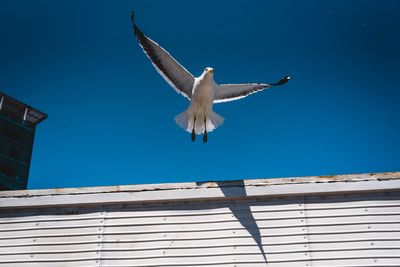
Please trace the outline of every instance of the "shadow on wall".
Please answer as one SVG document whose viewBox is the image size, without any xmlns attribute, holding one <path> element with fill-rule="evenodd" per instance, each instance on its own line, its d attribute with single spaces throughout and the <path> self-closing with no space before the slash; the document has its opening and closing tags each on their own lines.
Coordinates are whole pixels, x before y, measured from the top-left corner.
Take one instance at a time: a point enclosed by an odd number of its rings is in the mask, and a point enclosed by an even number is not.
<svg viewBox="0 0 400 267">
<path fill-rule="evenodd" d="M 266 263 L 268 263 L 266 258 L 265 253 L 262 242 L 261 234 L 258 226 L 251 210 L 250 203 L 242 202 L 240 206 L 238 205 L 227 205 L 235 217 L 240 223 L 250 234 L 257 244 L 259 248 Z M 216 183 L 223 193 L 225 197 L 229 199 L 231 197 L 239 198 L 247 196 L 246 191 L 245 185 L 243 179 L 238 181 L 233 181 L 231 185 L 230 183 L 225 181 L 223 182 L 212 182 Z M 200 186 L 209 182 L 196 182 L 196 185 Z"/>
</svg>

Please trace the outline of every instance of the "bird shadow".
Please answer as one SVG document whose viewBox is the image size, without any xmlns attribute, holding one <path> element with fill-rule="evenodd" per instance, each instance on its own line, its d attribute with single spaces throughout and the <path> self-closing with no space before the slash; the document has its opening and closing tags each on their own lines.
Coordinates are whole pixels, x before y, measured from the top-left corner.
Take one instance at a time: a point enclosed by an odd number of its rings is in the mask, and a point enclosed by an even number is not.
<svg viewBox="0 0 400 267">
<path fill-rule="evenodd" d="M 250 203 L 243 202 L 238 205 L 227 205 L 235 217 L 239 222 L 248 232 L 252 237 L 256 243 L 259 249 L 262 254 L 265 263 L 268 263 L 263 246 L 260 230 L 255 219 L 251 210 Z M 238 180 L 234 181 L 212 182 L 216 183 L 226 198 L 243 198 L 247 196 L 245 185 L 243 180 Z M 209 182 L 196 182 L 196 185 L 200 186 Z"/>
</svg>

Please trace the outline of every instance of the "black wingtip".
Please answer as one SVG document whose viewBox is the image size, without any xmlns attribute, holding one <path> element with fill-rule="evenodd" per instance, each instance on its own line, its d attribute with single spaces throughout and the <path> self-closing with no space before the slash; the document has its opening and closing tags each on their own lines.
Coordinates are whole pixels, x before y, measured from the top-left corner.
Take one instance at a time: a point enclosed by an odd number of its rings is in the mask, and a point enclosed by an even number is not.
<svg viewBox="0 0 400 267">
<path fill-rule="evenodd" d="M 276 86 L 282 85 L 288 82 L 291 78 L 290 76 L 287 76 L 281 79 L 277 82 L 271 85 Z"/>
<path fill-rule="evenodd" d="M 133 10 L 132 10 L 130 15 L 132 23 L 135 24 L 134 19 L 135 14 Z"/>
</svg>

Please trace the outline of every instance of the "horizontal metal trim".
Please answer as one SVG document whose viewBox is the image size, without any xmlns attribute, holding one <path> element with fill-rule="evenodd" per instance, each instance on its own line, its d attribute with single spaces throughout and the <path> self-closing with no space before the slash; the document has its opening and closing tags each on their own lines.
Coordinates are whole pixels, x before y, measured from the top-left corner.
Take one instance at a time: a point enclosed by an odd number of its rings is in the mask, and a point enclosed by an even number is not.
<svg viewBox="0 0 400 267">
<path fill-rule="evenodd" d="M 380 242 L 399 242 L 400 238 L 396 239 L 374 238 L 363 238 L 365 239 L 343 240 L 328 240 L 308 242 L 307 240 L 299 242 L 283 242 L 272 244 L 271 243 L 263 245 L 263 247 L 272 247 L 289 245 L 322 244 L 340 244 L 345 243 Z M 27 247 L 40 245 L 43 246 L 50 246 L 71 245 L 94 244 L 109 244 L 132 243 L 136 242 L 133 240 L 124 241 L 114 240 L 103 241 L 99 240 L 94 241 L 85 241 L 63 242 L 53 242 L 23 243 L 12 245 L 4 245 L 0 246 L 5 248 L 12 247 Z M 237 244 L 231 245 L 233 244 L 203 245 L 197 245 L 196 247 L 182 246 L 176 246 L 172 247 L 168 246 L 149 247 L 141 246 L 140 248 L 136 248 L 133 250 L 155 250 L 184 249 L 191 249 L 195 248 L 199 249 L 203 248 L 207 249 L 214 248 L 225 248 L 234 246 L 239 247 L 251 247 L 255 246 L 254 242 L 247 243 Z"/>
<path fill-rule="evenodd" d="M 121 224 L 115 223 L 102 223 L 94 224 L 86 225 L 88 224 L 76 225 L 65 225 L 45 226 L 47 227 L 39 226 L 31 227 L 9 228 L 0 229 L 0 232 L 28 231 L 44 230 L 61 229 L 91 228 L 102 226 L 107 227 L 117 227 L 147 225 L 145 226 L 156 225 L 164 225 L 199 224 L 220 223 L 231 222 L 235 222 L 237 221 L 236 217 L 231 219 L 215 220 L 190 221 L 172 222 L 165 221 L 154 223 L 125 223 Z M 308 219 L 337 218 L 347 218 L 364 217 L 387 216 L 400 216 L 400 213 L 396 213 L 376 213 L 370 214 L 344 215 L 332 215 L 310 216 L 305 217 Z M 300 216 L 283 217 L 275 218 L 257 218 L 257 221 L 266 221 L 289 220 L 299 220 L 304 219 L 304 215 Z M 109 218 L 102 219 L 98 218 L 96 219 L 107 221 Z M 161 216 L 158 218 L 168 218 L 168 216 Z M 233 216 L 233 213 L 228 214 L 231 215 Z M 310 224 L 306 226 L 313 226 Z M 62 223 L 62 221 L 59 222 Z"/>
<path fill-rule="evenodd" d="M 293 225 L 269 226 L 259 226 L 258 229 L 270 229 L 293 228 L 298 228 L 311 227 L 322 226 L 320 227 L 329 226 L 334 226 L 357 225 L 390 224 L 397 224 L 400 222 L 396 221 L 391 222 L 389 221 L 372 221 L 370 222 L 366 221 L 364 222 L 341 222 L 325 224 L 315 224 L 299 225 L 301 224 Z M 88 236 L 92 235 L 94 236 L 99 235 L 99 232 L 82 232 L 78 233 L 74 233 L 52 234 L 34 234 L 17 236 L 1 237 L 0 235 L 0 240 L 11 239 L 36 238 L 45 237 L 60 237 L 83 236 Z M 118 231 L 114 232 L 102 232 L 101 234 L 106 236 L 111 235 L 131 235 L 138 234 L 138 231 Z M 211 230 L 212 231 L 219 231 L 233 230 L 238 228 L 215 228 L 219 230 Z M 100 225 L 96 225 L 98 226 L 78 227 L 76 228 L 94 228 L 103 227 Z M 195 232 L 206 232 L 211 231 L 206 229 L 197 231 L 195 230 L 189 230 Z M 164 225 L 180 225 L 180 223 L 170 223 Z M 138 226 L 140 225 L 135 224 L 134 224 L 128 226 Z M 149 226 L 149 224 L 144 224 L 140 226 Z M 171 231 L 174 233 L 179 233 L 179 231 Z M 234 219 L 230 222 L 236 222 Z M 391 230 L 389 231 L 396 232 L 395 230 Z M 154 224 L 155 226 L 160 225 L 158 224 Z M 188 225 L 193 225 L 193 223 L 191 224 L 189 223 Z M 204 224 L 209 224 L 209 222 Z M 163 233 L 167 231 L 166 229 Z"/>
<path fill-rule="evenodd" d="M 99 259 L 94 257 L 89 257 L 85 258 L 65 259 L 64 258 L 56 259 L 38 259 L 16 260 L 0 261 L 0 264 L 20 263 L 24 263 L 59 262 L 64 262 L 83 261 L 94 260 Z M 198 262 L 191 262 L 190 266 L 205 266 L 210 265 L 233 264 L 242 264 L 261 263 L 265 264 L 265 261 L 260 260 L 246 261 L 240 261 L 230 260 L 228 261 L 222 261 L 206 262 L 202 263 Z M 296 262 L 319 261 L 325 261 L 338 260 L 338 258 L 328 257 L 323 258 L 312 258 L 314 259 L 304 258 L 285 259 L 279 260 L 268 260 L 268 263 L 285 263 Z M 369 257 L 365 256 L 343 257 L 339 260 L 348 260 L 371 259 L 400 259 L 400 255 L 385 255 L 376 257 L 372 256 Z M 173 266 L 187 266 L 187 263 L 178 263 L 150 264 L 135 264 L 135 267 L 153 267 L 158 266 L 162 267 Z M 133 258 L 125 257 L 118 258 L 114 257 L 102 257 L 101 260 L 111 260 L 115 261 L 120 260 L 128 260 Z"/>
<path fill-rule="evenodd" d="M 222 211 L 199 212 L 195 210 L 190 213 L 180 213 L 172 214 L 167 212 L 179 212 L 179 210 L 157 210 L 158 209 L 143 211 L 139 209 L 137 210 L 130 210 L 129 213 L 152 212 L 160 214 L 155 215 L 128 215 L 130 214 L 116 216 L 111 213 L 106 216 L 99 214 L 95 216 L 86 216 L 82 214 L 74 215 L 68 215 L 52 214 L 53 218 L 41 218 L 37 216 L 44 216 L 39 213 L 30 215 L 31 219 L 9 219 L 10 217 L 0 217 L 0 225 L 5 224 L 45 222 L 79 221 L 102 219 L 110 220 L 115 219 L 146 218 L 169 217 L 178 217 L 205 216 L 232 214 L 232 210 Z M 369 204 L 367 205 L 360 205 L 332 208 L 334 207 L 324 208 L 313 208 L 307 203 L 303 209 L 303 207 L 288 209 L 266 210 L 252 210 L 252 214 L 263 213 L 292 212 L 305 211 L 341 210 L 356 209 L 385 208 L 393 208 L 400 207 L 400 205 L 390 203 L 374 205 Z M 235 207 L 235 212 L 246 209 Z M 22 218 L 15 216 L 19 213 L 13 213 L 9 215 L 18 218 Z M 262 207 L 263 202 L 257 202 L 258 206 Z M 229 209 L 230 205 L 226 205 L 225 209 Z M 274 204 L 268 201 L 268 205 Z M 252 208 L 257 206 L 250 205 Z M 166 211 L 165 215 L 161 212 Z M 2 216 L 6 215 L 4 212 Z M 7 220 L 3 219 L 7 218 Z"/>
<path fill-rule="evenodd" d="M 103 192 L 98 188 L 90 189 L 86 188 L 80 189 L 38 190 L 15 192 L 0 192 L 0 208 L 6 209 L 19 207 L 23 208 L 38 207 L 86 205 L 106 205 L 126 203 L 147 203 L 180 202 L 184 200 L 206 200 L 260 197 L 273 198 L 271 197 L 329 194 L 400 190 L 400 173 L 389 173 L 385 174 L 358 175 L 328 178 L 292 178 L 272 180 L 243 180 L 241 186 L 239 181 L 235 182 L 227 182 L 209 183 L 211 186 L 200 186 L 193 183 L 181 184 L 116 187 L 104 188 Z M 229 197 L 223 193 L 230 190 Z M 224 192 L 219 188 L 224 186 Z"/>
<path fill-rule="evenodd" d="M 103 243 L 107 243 L 111 242 L 116 243 L 118 242 L 123 243 L 146 243 L 169 242 L 196 241 L 222 240 L 243 239 L 253 239 L 249 234 L 242 235 L 236 234 L 234 235 L 225 235 L 210 237 L 196 237 L 196 236 L 188 238 L 177 237 L 173 238 L 168 237 L 164 238 L 156 238 L 128 239 L 102 240 Z M 340 232 L 328 234 L 325 233 L 321 234 L 314 234 L 311 236 L 319 236 L 323 237 L 335 234 L 336 235 L 354 235 L 360 233 L 372 234 L 385 233 L 400 233 L 400 231 L 365 231 L 363 232 L 348 232 L 340 233 Z M 260 234 L 260 238 L 271 238 L 305 236 L 305 233 L 298 233 L 294 234 L 288 234 L 276 235 Z M 349 239 L 344 236 L 337 240 L 326 240 L 328 241 L 320 240 L 317 241 L 313 240 L 309 240 L 308 243 L 335 242 L 356 242 Z M 52 235 L 51 237 L 60 237 L 83 236 L 91 235 L 95 236 L 100 234 L 88 234 L 82 233 L 82 234 L 60 235 Z M 370 240 L 368 236 L 364 237 L 355 236 L 353 240 L 361 241 Z M 389 238 L 387 236 L 385 240 L 400 240 L 400 235 L 395 235 Z M 2 240 L 19 239 L 23 239 L 28 237 L 7 238 L 2 238 Z M 285 244 L 288 242 L 275 242 L 273 243 L 268 243 L 268 245 L 279 244 Z M 49 237 L 50 236 L 39 236 L 35 238 Z M 112 236 L 117 234 L 113 233 L 108 235 Z M 294 242 L 290 244 L 296 244 L 296 241 L 292 241 Z M 1 246 L 4 247 L 9 247 L 7 246 Z"/>
<path fill-rule="evenodd" d="M 15 140 L 0 133 L 0 138 L 7 140 L 8 142 L 12 142 L 13 143 L 30 151 L 32 150 L 32 147 L 28 145 L 22 143 Z"/>
<path fill-rule="evenodd" d="M 16 260 L 4 261 L 0 262 L 0 264 L 7 264 L 14 263 L 12 264 L 23 263 L 35 263 L 66 262 L 83 261 L 87 261 L 96 260 L 96 258 L 79 258 L 75 259 L 48 259 Z M 191 263 L 190 266 L 206 266 L 228 264 L 253 264 L 257 263 L 261 264 L 265 264 L 265 261 L 260 260 L 246 261 L 239 261 L 232 260 L 228 261 L 224 261 L 208 262 L 201 263 L 197 262 L 195 263 Z M 175 263 L 153 264 L 135 264 L 135 267 L 160 267 L 185 266 L 187 267 L 187 263 L 180 263 Z M 387 256 L 379 257 L 357 257 L 341 258 L 344 260 L 373 259 L 400 259 L 400 257 L 396 256 L 391 256 Z M 305 262 L 309 259 L 300 259 L 284 260 L 269 260 L 268 263 L 282 263 L 301 262 Z M 313 259 L 310 261 L 326 261 L 337 260 L 337 258 L 323 258 L 319 259 Z M 102 258 L 102 260 L 127 260 L 129 259 L 107 258 Z M 119 265 L 122 266 L 128 266 L 126 265 Z"/>
<path fill-rule="evenodd" d="M 147 251 L 147 249 L 121 248 L 109 249 L 111 248 L 101 248 L 96 249 L 66 250 L 68 249 L 54 251 L 52 250 L 43 250 L 37 251 L 33 250 L 31 251 L 15 252 L 11 251 L 3 253 L 0 252 L 0 256 L 3 255 L 18 255 L 41 254 L 57 254 L 95 252 L 128 252 L 143 251 Z M 328 249 L 312 249 L 290 250 L 286 250 L 270 252 L 267 251 L 267 246 L 264 246 L 267 255 L 299 253 L 331 252 L 336 251 L 336 252 L 357 251 L 384 250 L 398 250 L 400 254 L 400 247 L 378 246 L 369 247 L 349 248 L 344 248 L 336 249 L 338 248 Z M 231 253 L 225 252 L 223 253 L 185 254 L 162 255 L 156 256 L 140 256 L 130 257 L 133 259 L 149 259 L 158 258 L 189 257 L 198 257 L 221 256 L 232 255 L 236 256 L 243 255 L 260 255 L 260 252 L 249 252 Z M 260 249 L 257 245 L 247 246 L 248 247 L 253 247 L 256 251 Z M 199 249 L 196 247 L 183 247 L 186 249 Z M 177 250 L 181 248 L 168 248 L 173 250 Z M 235 245 L 223 246 L 231 248 Z M 162 251 L 166 249 L 151 249 Z"/>
<path fill-rule="evenodd" d="M 0 153 L 0 157 L 1 157 L 6 160 L 10 161 L 19 165 L 21 165 L 26 168 L 28 164 L 24 162 L 10 157 L 4 154 Z"/>
<path fill-rule="evenodd" d="M 171 230 L 139 231 L 127 231 L 111 232 L 103 233 L 104 236 L 123 235 L 133 235 L 135 236 L 140 235 L 169 234 L 167 235 L 184 234 L 188 234 L 193 233 L 194 236 L 197 233 L 212 233 L 238 231 L 248 231 L 241 227 L 230 227 L 211 229 L 198 229 L 194 230 L 188 229 Z M 396 233 L 400 232 L 400 228 L 396 229 L 377 229 L 371 228 L 370 224 L 364 224 L 365 228 L 358 229 L 354 230 L 341 230 L 311 231 L 309 226 L 308 229 L 307 235 L 324 235 L 343 234 L 366 233 L 386 233 L 391 232 Z M 278 234 L 269 234 L 270 237 L 305 235 L 303 231 L 299 231 L 305 229 L 306 226 L 298 225 L 299 226 L 289 227 L 294 229 L 298 228 L 298 233 Z M 34 237 L 22 237 L 17 239 L 32 238 L 52 238 L 53 236 L 38 235 Z M 75 233 L 74 236 L 87 235 L 91 235 L 95 236 L 100 235 L 97 233 Z M 270 230 L 275 228 L 267 227 L 258 227 L 259 230 Z M 395 222 L 387 225 L 399 225 Z M 3 238 L 2 240 L 8 240 L 14 238 Z M 329 226 L 337 226 L 335 223 Z M 281 230 L 281 228 L 275 227 L 276 229 Z M 1 243 L 0 247 L 2 247 Z"/>
</svg>

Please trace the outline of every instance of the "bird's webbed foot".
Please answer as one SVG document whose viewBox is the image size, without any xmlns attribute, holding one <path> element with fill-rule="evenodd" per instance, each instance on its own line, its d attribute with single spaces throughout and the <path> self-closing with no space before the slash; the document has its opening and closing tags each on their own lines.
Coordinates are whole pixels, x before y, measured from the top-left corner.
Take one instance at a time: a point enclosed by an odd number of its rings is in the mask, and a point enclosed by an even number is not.
<svg viewBox="0 0 400 267">
<path fill-rule="evenodd" d="M 196 138 L 195 130 L 193 129 L 191 133 L 191 140 L 194 142 Z"/>
<path fill-rule="evenodd" d="M 206 143 L 208 140 L 208 135 L 206 130 L 203 135 L 203 143 Z"/>
<path fill-rule="evenodd" d="M 208 140 L 208 135 L 206 125 L 206 118 L 205 116 L 204 123 L 204 130 L 203 139 L 203 143 L 206 143 Z"/>
<path fill-rule="evenodd" d="M 196 117 L 194 117 L 193 126 L 191 134 L 191 140 L 194 142 L 196 138 L 195 129 Z"/>
</svg>

